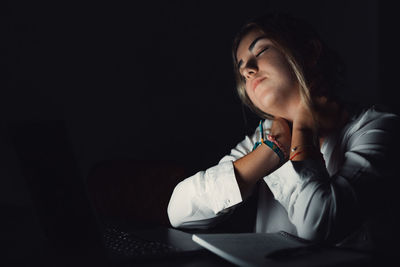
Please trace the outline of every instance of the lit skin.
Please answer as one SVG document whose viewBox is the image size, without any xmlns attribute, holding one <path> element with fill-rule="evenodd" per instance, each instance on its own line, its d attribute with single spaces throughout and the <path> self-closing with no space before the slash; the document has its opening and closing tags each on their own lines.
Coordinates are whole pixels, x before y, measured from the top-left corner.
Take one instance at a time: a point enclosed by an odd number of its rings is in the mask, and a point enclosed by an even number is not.
<svg viewBox="0 0 400 267">
<path fill-rule="evenodd" d="M 237 58 L 240 66 L 239 70 L 241 74 L 245 79 L 246 83 L 246 92 L 253 104 L 267 113 L 292 121 L 296 113 L 296 109 L 300 101 L 300 97 L 297 80 L 288 63 L 284 56 L 268 38 L 261 38 L 264 34 L 257 31 L 252 31 L 241 40 L 237 52 Z M 261 78 L 265 78 L 254 88 L 255 80 Z M 248 48 L 253 44 L 252 49 Z"/>
<path fill-rule="evenodd" d="M 323 141 L 323 136 L 316 133 L 328 133 L 336 127 L 345 121 L 347 113 L 341 111 L 336 103 L 330 102 L 324 96 L 314 100 L 316 109 L 311 111 L 301 99 L 298 82 L 292 70 L 283 53 L 260 31 L 254 30 L 243 37 L 238 47 L 236 55 L 240 73 L 246 80 L 246 92 L 253 104 L 261 110 L 274 116 L 271 132 L 289 153 L 292 147 L 303 147 L 302 152 L 294 157 L 292 161 L 299 161 L 318 156 L 319 146 Z M 279 158 L 268 146 L 262 145 L 255 150 L 234 162 L 235 173 L 242 196 L 246 198 L 257 181 L 275 170 L 279 167 Z M 319 145 L 315 146 L 315 140 L 319 140 Z M 292 157 L 296 152 L 291 152 Z"/>
</svg>

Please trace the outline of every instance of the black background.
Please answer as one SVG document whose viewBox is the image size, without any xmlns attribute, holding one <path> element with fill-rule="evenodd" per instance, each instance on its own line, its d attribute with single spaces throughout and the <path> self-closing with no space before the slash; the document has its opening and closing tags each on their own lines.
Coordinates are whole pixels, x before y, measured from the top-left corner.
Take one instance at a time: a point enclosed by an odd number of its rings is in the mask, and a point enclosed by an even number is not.
<svg viewBox="0 0 400 267">
<path fill-rule="evenodd" d="M 395 104 L 394 73 L 388 66 L 393 61 L 392 18 L 388 15 L 391 8 L 374 0 L 364 1 L 162 1 L 137 2 L 121 1 L 43 2 L 17 1 L 2 2 L 2 62 L 4 78 L 1 90 L 0 107 L 3 120 L 24 119 L 68 119 L 70 133 L 77 159 L 85 177 L 92 165 L 101 160 L 125 158 L 142 159 L 169 159 L 184 163 L 190 173 L 212 166 L 256 125 L 258 119 L 243 108 L 235 92 L 230 48 L 234 34 L 247 19 L 267 11 L 282 11 L 308 19 L 332 47 L 337 50 L 347 65 L 347 93 L 352 100 L 371 103 Z M 12 157 L 4 149 L 3 155 L 8 163 L 2 168 L 1 199 L 10 203 L 19 202 L 19 193 L 9 193 L 20 189 L 18 171 L 13 168 Z"/>
</svg>

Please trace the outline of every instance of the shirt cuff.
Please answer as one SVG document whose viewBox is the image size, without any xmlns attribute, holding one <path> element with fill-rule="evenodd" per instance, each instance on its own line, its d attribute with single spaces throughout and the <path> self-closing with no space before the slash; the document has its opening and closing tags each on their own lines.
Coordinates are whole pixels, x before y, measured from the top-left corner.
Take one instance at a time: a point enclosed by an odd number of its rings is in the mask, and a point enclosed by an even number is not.
<svg viewBox="0 0 400 267">
<path fill-rule="evenodd" d="M 236 178 L 232 161 L 226 161 L 228 162 L 223 162 L 207 170 L 206 173 L 208 184 L 215 197 L 212 205 L 212 209 L 215 214 L 222 213 L 226 212 L 226 210 L 242 202 L 242 198 L 238 184 Z"/>
</svg>

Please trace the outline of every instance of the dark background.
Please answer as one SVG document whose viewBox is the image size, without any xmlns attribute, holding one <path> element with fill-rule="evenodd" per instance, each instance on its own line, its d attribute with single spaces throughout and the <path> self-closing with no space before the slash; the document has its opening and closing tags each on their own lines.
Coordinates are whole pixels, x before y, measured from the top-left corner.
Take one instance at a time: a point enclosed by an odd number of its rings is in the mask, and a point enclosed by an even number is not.
<svg viewBox="0 0 400 267">
<path fill-rule="evenodd" d="M 0 112 L 3 131 L 6 121 L 39 119 L 43 120 L 64 119 L 68 121 L 68 129 L 82 175 L 86 176 L 96 162 L 111 159 L 153 159 L 172 160 L 184 164 L 190 174 L 216 164 L 248 131 L 256 126 L 258 119 L 243 108 L 235 92 L 230 47 L 235 33 L 247 19 L 267 11 L 282 11 L 308 19 L 318 30 L 324 39 L 341 55 L 347 66 L 347 96 L 356 102 L 384 104 L 397 110 L 396 90 L 398 85 L 395 64 L 398 53 L 394 38 L 397 18 L 392 7 L 377 0 L 357 1 L 338 0 L 334 1 L 291 1 L 287 0 L 249 1 L 79 1 L 75 2 L 14 0 L 1 2 L 1 63 L 2 79 L 0 101 Z M 29 201 L 14 152 L 7 139 L 1 138 L 0 201 L 1 206 L 25 206 Z"/>
<path fill-rule="evenodd" d="M 381 103 L 396 107 L 395 93 L 396 77 L 392 68 L 395 54 L 393 39 L 394 19 L 390 14 L 392 8 L 375 0 L 361 1 L 288 1 L 147 1 L 73 2 L 42 2 L 17 0 L 2 2 L 0 9 L 2 20 L 2 80 L 0 106 L 2 121 L 29 119 L 67 119 L 76 156 L 84 177 L 97 161 L 122 158 L 143 159 L 166 159 L 184 163 L 190 173 L 212 166 L 256 125 L 257 119 L 243 108 L 235 92 L 230 48 L 234 34 L 247 19 L 267 11 L 284 11 L 309 20 L 332 47 L 337 50 L 347 65 L 347 86 L 350 99 L 370 103 Z M 24 204 L 23 185 L 14 161 L 12 150 L 3 139 L 0 191 L 0 202 L 12 204 Z"/>
</svg>

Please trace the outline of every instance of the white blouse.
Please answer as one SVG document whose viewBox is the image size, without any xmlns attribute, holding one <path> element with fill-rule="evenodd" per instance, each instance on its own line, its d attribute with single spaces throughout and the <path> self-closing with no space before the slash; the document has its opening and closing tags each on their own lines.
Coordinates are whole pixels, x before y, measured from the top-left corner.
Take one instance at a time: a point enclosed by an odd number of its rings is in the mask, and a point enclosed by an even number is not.
<svg viewBox="0 0 400 267">
<path fill-rule="evenodd" d="M 258 188 L 258 205 L 254 232 L 274 232 L 282 230 L 306 239 L 315 240 L 324 240 L 331 239 L 337 242 L 359 229 L 365 219 L 365 214 L 369 214 L 376 202 L 372 196 L 380 196 L 376 192 L 388 169 L 385 163 L 394 138 L 393 125 L 398 125 L 399 117 L 393 114 L 381 112 L 372 107 L 352 117 L 342 129 L 326 137 L 321 147 L 321 152 L 325 161 L 306 160 L 301 162 L 288 161 L 275 171 L 262 179 L 265 181 Z M 242 198 L 235 176 L 233 162 L 251 152 L 255 143 L 259 140 L 258 128 L 251 137 L 247 136 L 231 150 L 230 154 L 223 157 L 217 165 L 183 180 L 175 187 L 168 206 L 168 216 L 173 227 L 206 229 L 214 226 L 225 216 L 229 216 L 236 207 L 246 200 Z M 264 120 L 263 129 L 270 129 L 272 120 Z M 367 234 L 363 229 L 363 235 Z"/>
</svg>

